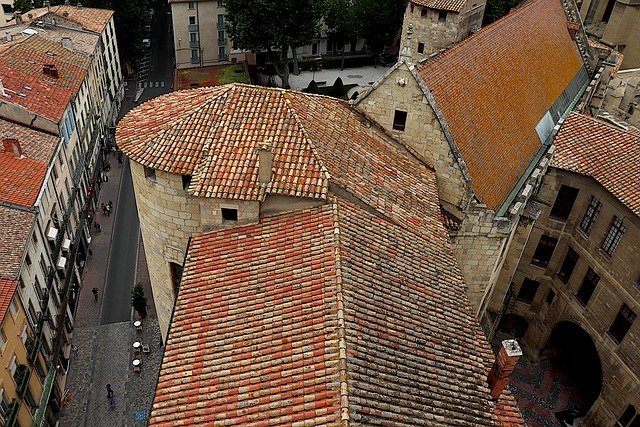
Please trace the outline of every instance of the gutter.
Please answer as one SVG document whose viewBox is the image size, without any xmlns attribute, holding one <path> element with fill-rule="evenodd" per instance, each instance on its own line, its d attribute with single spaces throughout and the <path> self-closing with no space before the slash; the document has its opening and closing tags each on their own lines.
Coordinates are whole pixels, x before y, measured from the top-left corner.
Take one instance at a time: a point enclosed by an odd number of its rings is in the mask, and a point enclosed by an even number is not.
<svg viewBox="0 0 640 427">
<path fill-rule="evenodd" d="M 496 218 L 503 217 L 506 215 L 508 209 L 521 192 L 526 183 L 529 179 L 533 171 L 537 166 L 544 155 L 552 145 L 553 141 L 566 117 L 571 113 L 590 83 L 589 79 L 577 93 L 571 103 L 557 123 L 551 133 L 536 154 L 534 158 L 509 194 L 496 213 Z"/>
</svg>

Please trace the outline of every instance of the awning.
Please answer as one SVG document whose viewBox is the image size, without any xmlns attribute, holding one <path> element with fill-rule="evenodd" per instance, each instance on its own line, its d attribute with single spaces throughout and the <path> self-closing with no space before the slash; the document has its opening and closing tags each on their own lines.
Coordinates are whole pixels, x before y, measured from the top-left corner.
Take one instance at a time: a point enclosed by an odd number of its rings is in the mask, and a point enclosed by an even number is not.
<svg viewBox="0 0 640 427">
<path fill-rule="evenodd" d="M 41 427 L 44 425 L 45 417 L 49 400 L 50 395 L 53 387 L 57 372 L 56 370 L 50 362 L 47 362 L 47 367 L 48 371 L 47 375 L 44 380 L 42 396 L 41 396 L 38 408 L 34 417 L 34 422 L 33 426 L 37 427 Z"/>
</svg>

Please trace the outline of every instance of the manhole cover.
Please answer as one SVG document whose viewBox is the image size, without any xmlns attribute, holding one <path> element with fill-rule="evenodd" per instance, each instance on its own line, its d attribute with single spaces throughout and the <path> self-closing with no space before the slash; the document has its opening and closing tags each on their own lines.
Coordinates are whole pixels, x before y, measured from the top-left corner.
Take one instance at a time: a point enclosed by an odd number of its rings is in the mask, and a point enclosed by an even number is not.
<svg viewBox="0 0 640 427">
<path fill-rule="evenodd" d="M 361 75 L 347 75 L 348 78 L 358 79 L 364 77 Z"/>
</svg>

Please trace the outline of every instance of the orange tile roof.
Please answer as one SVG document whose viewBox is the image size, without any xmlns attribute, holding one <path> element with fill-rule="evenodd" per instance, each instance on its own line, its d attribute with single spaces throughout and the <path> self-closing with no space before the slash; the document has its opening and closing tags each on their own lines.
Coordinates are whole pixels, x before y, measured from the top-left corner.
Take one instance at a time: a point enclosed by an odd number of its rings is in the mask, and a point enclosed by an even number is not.
<svg viewBox="0 0 640 427">
<path fill-rule="evenodd" d="M 37 35 L 33 35 L 18 43 L 7 47 L 0 56 L 0 79 L 11 97 L 0 94 L 0 100 L 20 105 L 30 111 L 56 122 L 60 121 L 67 106 L 73 96 L 77 93 L 88 70 L 89 56 L 75 51 L 71 51 L 52 41 Z M 54 64 L 59 72 L 59 78 L 54 78 L 43 73 L 43 64 Z M 25 86 L 32 89 L 25 89 Z"/>
<path fill-rule="evenodd" d="M 47 13 L 68 20 L 81 26 L 85 30 L 97 33 L 101 33 L 109 22 L 114 14 L 112 10 L 93 8 L 80 7 L 69 5 L 62 5 L 58 6 L 52 6 L 49 11 L 45 8 L 39 8 L 33 9 L 28 12 L 21 14 L 25 22 L 29 21 L 29 14 L 33 15 L 31 21 L 37 21 L 42 19 Z"/>
<path fill-rule="evenodd" d="M 340 425 L 340 419 L 364 425 L 507 425 L 500 422 L 510 419 L 513 425 L 524 425 L 513 398 L 508 393 L 497 403 L 491 402 L 485 382 L 493 355 L 470 308 L 462 278 L 440 223 L 431 234 L 420 234 L 340 198 L 330 205 L 261 219 L 261 223 L 193 236 L 166 346 L 149 425 L 288 425 Z"/>
<path fill-rule="evenodd" d="M 116 133 L 117 144 L 131 159 L 146 166 L 176 174 L 187 174 L 193 176 L 188 192 L 196 196 L 252 200 L 262 200 L 265 194 L 277 194 L 320 199 L 326 198 L 330 181 L 342 187 L 366 203 L 401 222 L 419 226 L 438 221 L 438 208 L 434 173 L 406 152 L 404 148 L 387 138 L 351 106 L 334 98 L 240 84 L 180 91 L 156 98 L 129 112 L 119 124 Z M 258 182 L 258 144 L 269 140 L 273 147 L 273 179 L 264 189 Z"/>
<path fill-rule="evenodd" d="M 36 216 L 35 213 L 0 205 L 0 278 L 13 280 L 17 280 L 20 270 L 21 263 L 27 246 Z"/>
<path fill-rule="evenodd" d="M 60 141 L 60 137 L 56 136 L 12 122 L 6 120 L 0 119 L 0 151 L 2 148 L 2 142 L 5 138 L 18 139 L 23 155 L 36 161 L 48 164 L 52 158 L 55 150 Z"/>
<path fill-rule="evenodd" d="M 635 214 L 640 216 L 640 133 L 636 130 L 623 130 L 617 127 L 577 113 L 571 113 L 561 127 L 554 141 L 555 151 L 551 162 L 551 166 L 592 177 L 617 198 Z"/>
<path fill-rule="evenodd" d="M 17 158 L 11 153 L 7 153 L 0 151 L 0 202 L 4 202 L 25 207 L 32 207 L 35 202 L 47 170 L 47 164 L 28 158 Z"/>
<path fill-rule="evenodd" d="M 460 12 L 464 7 L 466 3 L 466 0 L 411 0 L 411 2 L 419 6 L 425 7 L 433 9 L 451 11 L 456 12 Z"/>
<path fill-rule="evenodd" d="M 3 322 L 8 309 L 17 287 L 17 281 L 0 278 L 0 324 Z"/>
<path fill-rule="evenodd" d="M 581 57 L 567 30 L 567 20 L 559 0 L 534 0 L 523 6 L 439 55 L 432 58 L 418 68 L 419 75 L 433 95 L 470 174 L 475 195 L 492 209 L 497 209 L 510 193 L 542 144 L 535 130 L 537 124 L 582 67 Z"/>
</svg>

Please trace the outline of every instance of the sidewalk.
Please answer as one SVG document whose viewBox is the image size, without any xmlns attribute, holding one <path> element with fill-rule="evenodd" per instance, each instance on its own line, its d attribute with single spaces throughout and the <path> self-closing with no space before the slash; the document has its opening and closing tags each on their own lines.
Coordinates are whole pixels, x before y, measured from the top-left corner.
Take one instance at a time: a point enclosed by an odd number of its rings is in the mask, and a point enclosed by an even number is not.
<svg viewBox="0 0 640 427">
<path fill-rule="evenodd" d="M 135 280 L 144 284 L 148 305 L 148 316 L 143 322 L 143 331 L 137 331 L 133 326 L 133 320 L 137 320 L 137 314 L 132 313 L 132 321 L 100 325 L 103 296 L 113 234 L 114 222 L 117 216 L 122 173 L 127 164 L 119 165 L 114 154 L 109 154 L 108 159 L 112 167 L 106 174 L 109 180 L 103 183 L 95 219 L 101 226 L 101 233 L 96 233 L 93 227 L 90 247 L 93 253 L 92 259 L 87 259 L 76 313 L 73 343 L 77 348 L 77 352 L 72 354 L 66 388 L 71 390 L 72 397 L 68 405 L 60 413 L 60 426 L 146 426 L 151 406 L 163 353 L 159 329 L 156 318 L 142 241 L 139 237 L 138 260 Z M 132 367 L 134 352 L 132 345 L 136 340 L 149 345 L 151 353 L 136 357 L 142 360 L 141 373 L 134 373 Z M 115 393 L 116 409 L 110 409 L 107 400 L 106 384 L 110 384 Z M 100 203 L 106 203 L 110 200 L 114 202 L 115 208 L 109 217 L 100 211 Z M 133 97 L 128 97 L 122 111 L 127 112 L 133 103 Z M 98 289 L 98 302 L 94 300 L 92 289 L 95 285 Z"/>
</svg>

